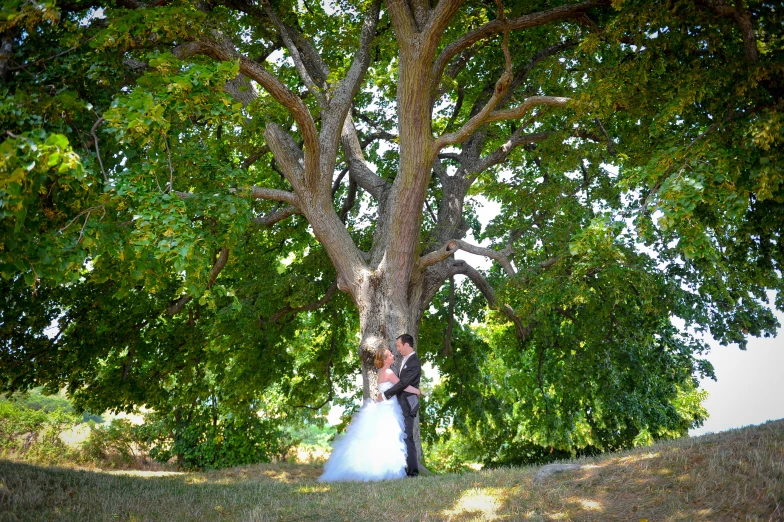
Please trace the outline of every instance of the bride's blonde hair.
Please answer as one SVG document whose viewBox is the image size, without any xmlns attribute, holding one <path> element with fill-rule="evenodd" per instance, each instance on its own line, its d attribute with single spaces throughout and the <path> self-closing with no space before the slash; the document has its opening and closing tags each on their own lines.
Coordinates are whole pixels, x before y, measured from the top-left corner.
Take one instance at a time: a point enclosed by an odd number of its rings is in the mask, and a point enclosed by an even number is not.
<svg viewBox="0 0 784 522">
<path fill-rule="evenodd" d="M 381 369 L 384 365 L 385 352 L 390 351 L 386 347 L 382 347 L 376 351 L 374 358 L 374 364 L 377 369 Z"/>
</svg>

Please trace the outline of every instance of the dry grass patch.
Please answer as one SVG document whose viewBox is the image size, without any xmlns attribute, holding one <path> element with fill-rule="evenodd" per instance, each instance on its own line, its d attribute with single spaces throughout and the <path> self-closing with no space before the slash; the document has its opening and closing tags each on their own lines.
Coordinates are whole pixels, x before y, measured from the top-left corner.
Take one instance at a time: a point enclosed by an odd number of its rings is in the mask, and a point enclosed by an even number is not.
<svg viewBox="0 0 784 522">
<path fill-rule="evenodd" d="M 756 427 L 662 444 L 633 451 L 575 462 L 592 466 L 562 473 L 534 484 L 535 468 L 508 468 L 379 483 L 323 484 L 316 482 L 321 466 L 296 464 L 266 464 L 202 473 L 124 473 L 42 467 L 0 460 L 0 520 L 25 521 L 30 520 L 217 521 L 326 521 L 385 520 L 396 521 L 547 520 L 600 521 L 620 520 L 679 521 L 784 520 L 784 420 Z"/>
</svg>

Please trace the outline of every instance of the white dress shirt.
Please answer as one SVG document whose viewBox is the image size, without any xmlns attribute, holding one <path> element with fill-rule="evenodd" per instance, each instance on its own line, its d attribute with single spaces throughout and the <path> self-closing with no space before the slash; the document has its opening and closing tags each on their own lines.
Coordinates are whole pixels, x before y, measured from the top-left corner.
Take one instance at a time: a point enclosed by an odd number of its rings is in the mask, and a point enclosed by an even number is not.
<svg viewBox="0 0 784 522">
<path fill-rule="evenodd" d="M 400 366 L 400 370 L 398 376 L 398 378 L 400 374 L 405 366 L 407 361 L 415 352 L 412 352 L 412 353 L 404 357 L 402 361 Z"/>
</svg>

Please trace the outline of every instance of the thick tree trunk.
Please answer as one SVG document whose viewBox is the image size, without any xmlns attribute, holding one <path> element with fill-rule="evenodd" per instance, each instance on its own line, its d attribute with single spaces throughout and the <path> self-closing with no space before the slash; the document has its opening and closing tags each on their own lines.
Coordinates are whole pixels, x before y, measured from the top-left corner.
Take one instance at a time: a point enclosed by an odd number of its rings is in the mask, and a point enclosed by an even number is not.
<svg viewBox="0 0 784 522">
<path fill-rule="evenodd" d="M 418 330 L 421 319 L 421 308 L 418 303 L 411 307 L 406 301 L 403 306 L 399 307 L 401 291 L 395 281 L 391 281 L 383 269 L 364 272 L 360 286 L 361 290 L 357 303 L 360 319 L 360 334 L 361 338 L 358 351 L 363 376 L 363 400 L 373 400 L 378 392 L 377 370 L 374 364 L 374 357 L 379 349 L 388 348 L 396 357 L 395 365 L 399 365 L 403 357 L 396 351 L 396 338 L 405 333 L 413 335 L 417 347 Z M 417 417 L 414 430 L 415 443 L 420 463 L 423 458 L 423 454 L 419 430 L 419 417 Z M 407 284 L 403 291 L 407 290 Z"/>
</svg>

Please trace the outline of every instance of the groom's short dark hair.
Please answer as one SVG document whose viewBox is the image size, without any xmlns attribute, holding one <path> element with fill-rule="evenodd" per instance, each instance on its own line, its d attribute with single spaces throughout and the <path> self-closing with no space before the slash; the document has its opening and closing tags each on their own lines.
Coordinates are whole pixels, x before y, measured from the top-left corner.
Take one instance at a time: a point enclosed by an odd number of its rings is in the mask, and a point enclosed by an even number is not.
<svg viewBox="0 0 784 522">
<path fill-rule="evenodd" d="M 413 350 L 414 346 L 414 341 L 413 336 L 409 335 L 411 334 L 404 333 L 397 338 L 400 339 L 403 344 L 407 344 L 412 347 Z"/>
</svg>

